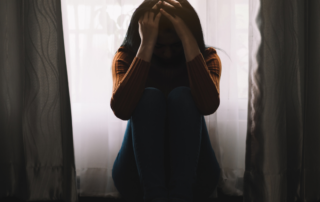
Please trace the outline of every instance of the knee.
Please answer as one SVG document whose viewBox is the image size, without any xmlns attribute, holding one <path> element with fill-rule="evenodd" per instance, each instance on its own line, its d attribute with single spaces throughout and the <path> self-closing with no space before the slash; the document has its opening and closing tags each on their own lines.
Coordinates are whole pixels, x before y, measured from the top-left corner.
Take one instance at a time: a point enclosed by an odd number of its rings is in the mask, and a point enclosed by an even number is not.
<svg viewBox="0 0 320 202">
<path fill-rule="evenodd" d="M 175 95 L 178 95 L 183 94 L 181 95 L 187 94 L 191 94 L 191 90 L 190 87 L 184 86 L 181 86 L 177 87 L 170 91 L 170 94 L 169 92 L 168 97 L 171 97 Z"/>
<path fill-rule="evenodd" d="M 163 93 L 163 92 L 156 88 L 152 87 L 148 87 L 146 88 L 145 88 L 141 97 L 136 107 L 135 111 L 138 111 L 144 109 L 152 113 L 152 111 L 157 110 L 164 110 L 166 107 L 166 99 Z"/>
<path fill-rule="evenodd" d="M 142 105 L 144 105 L 148 103 L 152 103 L 158 105 L 162 103 L 165 103 L 166 101 L 165 97 L 162 91 L 156 88 L 152 87 L 149 87 L 145 88 L 141 97 L 139 101 Z"/>
<path fill-rule="evenodd" d="M 146 87 L 144 90 L 140 100 L 141 101 L 153 99 L 158 101 L 165 100 L 165 97 L 162 91 L 156 88 L 152 87 Z"/>
<path fill-rule="evenodd" d="M 174 107 L 178 107 L 188 108 L 196 106 L 192 96 L 190 87 L 185 86 L 181 86 L 172 90 L 168 95 L 167 101 L 168 105 L 173 105 Z"/>
</svg>

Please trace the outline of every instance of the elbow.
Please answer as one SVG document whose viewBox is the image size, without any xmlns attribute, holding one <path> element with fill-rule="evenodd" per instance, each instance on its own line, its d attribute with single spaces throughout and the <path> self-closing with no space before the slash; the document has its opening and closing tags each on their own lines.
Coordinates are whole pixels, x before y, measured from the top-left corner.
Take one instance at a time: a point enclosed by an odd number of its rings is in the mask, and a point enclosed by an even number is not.
<svg viewBox="0 0 320 202">
<path fill-rule="evenodd" d="M 127 121 L 132 117 L 127 115 L 128 114 L 122 114 L 117 111 L 113 111 L 115 116 L 120 119 L 124 121 Z"/>
<path fill-rule="evenodd" d="M 131 114 L 128 114 L 124 112 L 126 111 L 122 109 L 124 108 L 119 108 L 113 101 L 111 98 L 110 106 L 115 116 L 120 119 L 124 121 L 126 121 L 130 119 L 131 118 Z"/>
<path fill-rule="evenodd" d="M 221 98 L 217 97 L 218 98 L 213 101 L 209 103 L 213 103 L 214 104 L 208 105 L 210 106 L 202 110 L 202 114 L 205 116 L 210 115 L 216 112 L 220 104 L 220 99 Z"/>
</svg>

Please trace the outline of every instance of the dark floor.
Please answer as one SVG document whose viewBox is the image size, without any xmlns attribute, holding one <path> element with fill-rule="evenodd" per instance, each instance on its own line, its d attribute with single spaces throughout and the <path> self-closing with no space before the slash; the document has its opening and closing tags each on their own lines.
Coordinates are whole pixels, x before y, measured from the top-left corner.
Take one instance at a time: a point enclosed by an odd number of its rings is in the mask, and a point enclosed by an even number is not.
<svg viewBox="0 0 320 202">
<path fill-rule="evenodd" d="M 229 196 L 222 193 L 221 190 L 218 189 L 218 198 L 211 201 L 209 202 L 243 202 L 243 197 L 241 196 Z M 79 202 L 124 202 L 123 200 L 119 199 L 106 198 L 92 197 L 79 197 Z M 18 198 L 12 197 L 7 197 L 5 198 L 0 198 L 0 201 L 3 202 L 25 202 L 25 201 L 17 199 Z M 64 201 L 49 201 L 52 202 L 66 202 Z M 39 202 L 50 202 L 48 201 L 36 201 Z"/>
<path fill-rule="evenodd" d="M 209 202 L 243 202 L 243 197 L 241 196 L 230 196 L 224 195 L 221 193 L 220 192 L 219 198 L 215 199 Z M 122 200 L 105 198 L 91 197 L 79 197 L 79 202 L 123 202 Z M 0 197 L 0 202 L 25 202 L 24 200 L 20 200 L 13 197 L 9 197 L 3 198 Z M 38 201 L 36 202 L 64 202 L 66 201 Z M 315 202 L 320 202 L 320 201 L 312 201 Z M 301 201 L 296 201 L 299 202 L 303 202 Z M 285 201 L 288 202 L 290 201 Z M 218 193 L 219 195 L 219 192 Z"/>
<path fill-rule="evenodd" d="M 243 197 L 241 196 L 230 196 L 223 194 L 219 189 L 218 192 L 218 198 L 207 202 L 243 202 Z M 79 197 L 79 202 L 125 202 L 119 199 L 106 198 L 92 197 Z M 25 201 L 17 199 L 13 197 L 9 197 L 3 198 L 0 197 L 0 202 L 25 202 Z M 61 200 L 59 201 L 36 201 L 39 202 L 66 202 Z M 320 201 L 312 201 L 315 202 L 320 202 Z M 296 201 L 299 202 L 303 202 L 301 201 Z M 288 202 L 290 201 L 285 201 Z"/>
</svg>

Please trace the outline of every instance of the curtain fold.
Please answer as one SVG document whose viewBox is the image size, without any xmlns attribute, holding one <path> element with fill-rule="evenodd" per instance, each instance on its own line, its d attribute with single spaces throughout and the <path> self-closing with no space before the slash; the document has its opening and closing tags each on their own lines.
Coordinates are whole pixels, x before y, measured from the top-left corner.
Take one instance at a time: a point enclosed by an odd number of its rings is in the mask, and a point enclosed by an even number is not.
<svg viewBox="0 0 320 202">
<path fill-rule="evenodd" d="M 320 78 L 320 63 L 318 51 L 320 47 L 319 37 L 320 33 L 320 16 L 318 10 L 320 6 L 320 1 L 312 0 L 308 1 L 302 0 L 295 1 L 283 0 L 250 0 L 249 57 L 249 91 L 248 116 L 244 184 L 244 201 L 278 202 L 293 201 L 314 201 L 320 199 L 320 160 L 316 154 L 320 154 L 320 127 L 319 123 L 320 117 Z"/>
<path fill-rule="evenodd" d="M 62 26 L 61 5 L 60 0 L 48 0 L 44 1 L 32 0 L 25 1 L 17 0 L 2 0 L 0 4 L 0 197 L 13 196 L 23 200 L 63 200 L 71 202 L 77 202 L 76 181 L 73 144 L 71 111 L 67 75 Z"/>
</svg>

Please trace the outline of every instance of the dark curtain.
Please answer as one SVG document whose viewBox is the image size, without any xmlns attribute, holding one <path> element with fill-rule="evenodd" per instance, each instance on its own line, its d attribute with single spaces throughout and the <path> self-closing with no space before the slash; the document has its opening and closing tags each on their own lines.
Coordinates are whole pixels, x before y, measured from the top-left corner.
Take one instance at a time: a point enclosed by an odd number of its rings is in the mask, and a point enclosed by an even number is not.
<svg viewBox="0 0 320 202">
<path fill-rule="evenodd" d="M 71 113 L 64 46 L 62 25 L 61 6 L 60 0 L 0 0 L 0 7 L 0 197 L 13 196 L 25 200 L 61 200 L 73 202 L 77 202 L 76 184 Z"/>
<path fill-rule="evenodd" d="M 250 0 L 250 17 L 249 50 L 250 54 L 248 119 L 244 183 L 244 202 L 270 202 L 315 201 L 320 199 L 320 64 L 320 11 L 320 0 Z"/>
</svg>

